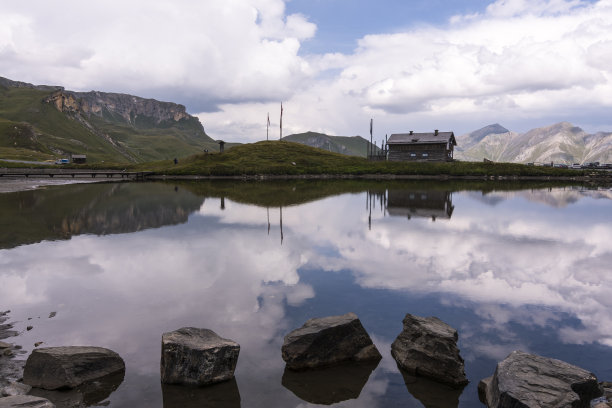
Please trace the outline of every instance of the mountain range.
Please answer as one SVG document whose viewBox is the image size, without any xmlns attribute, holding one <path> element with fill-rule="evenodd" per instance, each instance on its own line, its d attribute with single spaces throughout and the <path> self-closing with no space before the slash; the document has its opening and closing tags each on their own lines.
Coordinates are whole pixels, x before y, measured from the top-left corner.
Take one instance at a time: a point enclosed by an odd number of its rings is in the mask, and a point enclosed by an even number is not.
<svg viewBox="0 0 612 408">
<path fill-rule="evenodd" d="M 74 154 L 86 154 L 88 162 L 142 162 L 183 157 L 206 150 L 215 151 L 219 149 L 217 142 L 207 135 L 198 118 L 187 113 L 183 105 L 119 93 L 69 91 L 60 86 L 36 85 L 0 77 L 0 159 L 52 160 Z M 499 162 L 534 163 L 585 163 L 589 162 L 612 163 L 612 132 L 600 132 L 590 134 L 568 122 L 562 122 L 550 126 L 533 129 L 524 133 L 513 132 L 498 124 L 493 124 L 456 137 L 455 159 L 466 161 L 481 161 L 485 159 Z M 366 157 L 370 142 L 361 136 L 334 136 L 313 132 L 288 135 L 282 139 L 342 154 Z M 376 153 L 381 149 L 374 146 Z"/>
<path fill-rule="evenodd" d="M 612 133 L 601 132 L 590 134 L 568 122 L 562 122 L 549 126 L 530 130 L 524 133 L 513 132 L 498 124 L 492 124 L 471 132 L 456 137 L 457 143 L 454 155 L 455 159 L 465 161 L 482 161 L 486 159 L 498 162 L 529 163 L 558 163 L 569 164 L 578 163 L 582 164 L 590 162 L 612 163 Z M 334 152 L 365 157 L 370 142 L 360 136 L 347 137 L 343 136 L 334 136 L 313 132 L 308 132 L 286 136 L 284 140 L 296 142 Z"/>
<path fill-rule="evenodd" d="M 473 132 L 456 137 L 457 145 L 454 156 L 457 160 L 472 161 L 481 161 L 485 158 L 497 162 L 532 163 L 562 163 L 567 164 L 578 163 L 582 164 L 591 162 L 612 163 L 612 132 L 598 132 L 594 134 L 590 134 L 568 122 L 562 122 L 548 126 L 530 130 L 524 133 L 519 133 L 510 131 L 498 124 L 489 125 Z"/>
<path fill-rule="evenodd" d="M 207 149 L 218 149 L 217 143 L 206 134 L 198 118 L 189 115 L 183 105 L 123 94 L 98 92 L 73 92 L 58 86 L 36 85 L 0 77 L 0 158 L 11 158 L 39 160 L 50 160 L 75 154 L 85 154 L 90 162 L 108 161 L 115 162 L 141 162 L 186 156 Z"/>
</svg>

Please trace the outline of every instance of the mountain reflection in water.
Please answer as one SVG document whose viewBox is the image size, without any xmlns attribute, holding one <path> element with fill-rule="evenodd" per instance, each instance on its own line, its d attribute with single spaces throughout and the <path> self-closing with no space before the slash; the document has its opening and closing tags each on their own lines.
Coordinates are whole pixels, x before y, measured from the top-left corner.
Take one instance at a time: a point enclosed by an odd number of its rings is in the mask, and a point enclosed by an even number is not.
<svg viewBox="0 0 612 408">
<path fill-rule="evenodd" d="M 155 184 L 98 183 L 94 184 L 80 184 L 36 190 L 22 191 L 0 195 L 0 225 L 7 226 L 0 231 L 0 248 L 8 248 L 47 240 L 68 239 L 73 236 L 83 234 L 101 235 L 134 232 L 141 230 L 186 222 L 189 214 L 199 209 L 204 200 L 186 191 L 167 184 Z"/>
<path fill-rule="evenodd" d="M 217 182 L 83 185 L 1 195 L 0 310 L 10 310 L 18 336 L 11 340 L 30 351 L 39 340 L 46 346 L 93 345 L 115 349 L 126 361 L 126 377 L 113 393 L 94 404 L 121 407 L 217 405 L 251 407 L 277 406 L 302 407 L 314 403 L 333 403 L 353 407 L 478 406 L 477 381 L 492 374 L 496 363 L 512 350 L 519 349 L 565 360 L 594 372 L 602 380 L 612 380 L 612 316 L 610 264 L 612 260 L 612 204 L 608 189 L 534 184 L 449 183 L 361 181 L 331 182 L 301 180 L 271 183 Z M 345 393 L 333 390 L 333 384 L 286 376 L 280 352 L 284 335 L 310 318 L 341 314 L 355 312 L 384 357 L 373 371 L 348 376 Z M 406 313 L 438 317 L 458 330 L 460 347 L 470 384 L 461 392 L 402 375 L 388 352 Z M 204 389 L 160 386 L 159 374 L 161 334 L 184 326 L 206 327 L 242 345 L 234 382 Z"/>
</svg>

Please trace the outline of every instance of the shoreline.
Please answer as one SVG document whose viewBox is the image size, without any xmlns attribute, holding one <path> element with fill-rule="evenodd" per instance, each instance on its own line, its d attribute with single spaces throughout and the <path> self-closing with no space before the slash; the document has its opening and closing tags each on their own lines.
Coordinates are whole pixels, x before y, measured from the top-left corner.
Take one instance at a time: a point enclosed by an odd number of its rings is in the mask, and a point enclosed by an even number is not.
<svg viewBox="0 0 612 408">
<path fill-rule="evenodd" d="M 226 176 L 204 175 L 151 174 L 146 177 L 147 180 L 262 180 L 289 180 L 294 179 L 299 180 L 306 179 L 323 180 L 327 179 L 331 180 L 354 179 L 379 180 L 465 180 L 492 181 L 565 181 L 588 182 L 602 182 L 612 184 L 612 173 L 601 176 L 528 176 L 506 175 L 447 175 L 443 174 L 435 175 L 380 174 L 332 174 L 274 175 L 267 174 L 249 175 L 230 175 Z"/>
<path fill-rule="evenodd" d="M 152 181 L 200 181 L 223 180 L 248 181 L 306 180 L 374 180 L 383 181 L 394 180 L 469 181 L 502 182 L 519 182 L 524 181 L 586 183 L 612 186 L 612 171 L 601 175 L 553 176 L 497 175 L 456 175 L 440 174 L 434 175 L 412 174 L 303 174 L 299 175 L 291 174 L 254 174 L 232 175 L 196 175 L 174 174 L 148 174 L 140 180 L 131 179 L 95 178 L 73 178 L 68 175 L 56 175 L 48 178 L 42 177 L 31 178 L 23 177 L 0 177 L 0 194 L 34 190 L 48 187 L 77 184 Z"/>
<path fill-rule="evenodd" d="M 41 188 L 66 185 L 79 184 L 100 183 L 109 182 L 111 181 L 100 179 L 85 179 L 59 178 L 16 178 L 4 177 L 0 179 L 0 194 L 36 190 Z M 117 182 L 119 180 L 113 180 L 113 182 Z"/>
</svg>

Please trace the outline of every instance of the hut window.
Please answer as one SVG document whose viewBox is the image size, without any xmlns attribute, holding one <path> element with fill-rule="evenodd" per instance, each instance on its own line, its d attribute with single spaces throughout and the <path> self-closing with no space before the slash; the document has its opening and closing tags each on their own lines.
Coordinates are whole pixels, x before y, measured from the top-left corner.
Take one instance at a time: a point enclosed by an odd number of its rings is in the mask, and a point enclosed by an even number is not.
<svg viewBox="0 0 612 408">
<path fill-rule="evenodd" d="M 428 153 L 424 153 L 423 152 L 422 157 L 428 157 Z"/>
</svg>

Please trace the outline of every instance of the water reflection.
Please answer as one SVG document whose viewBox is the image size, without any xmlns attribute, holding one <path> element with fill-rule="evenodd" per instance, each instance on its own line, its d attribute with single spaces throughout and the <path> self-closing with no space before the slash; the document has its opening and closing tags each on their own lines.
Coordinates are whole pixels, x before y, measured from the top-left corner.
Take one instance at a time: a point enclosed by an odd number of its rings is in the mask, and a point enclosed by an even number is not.
<svg viewBox="0 0 612 408">
<path fill-rule="evenodd" d="M 401 216 L 409 218 L 417 217 L 430 218 L 433 222 L 437 219 L 450 219 L 454 209 L 452 202 L 452 194 L 450 191 L 404 190 L 388 190 L 388 195 L 385 201 L 388 214 L 392 216 Z"/>
<path fill-rule="evenodd" d="M 303 400 L 314 404 L 329 405 L 352 399 L 357 399 L 368 380 L 371 374 L 378 365 L 379 361 L 361 363 L 351 362 L 329 367 L 313 370 L 301 371 L 297 372 L 285 368 L 282 379 L 282 385 L 293 392 L 297 396 Z"/>
<path fill-rule="evenodd" d="M 464 387 L 458 388 L 453 388 L 445 384 L 439 383 L 423 377 L 415 377 L 400 369 L 404 381 L 409 392 L 422 403 L 425 408 L 456 408 L 459 404 L 459 398 L 463 391 Z"/>
<path fill-rule="evenodd" d="M 125 371 L 123 370 L 93 381 L 83 384 L 75 389 L 67 390 L 55 391 L 33 388 L 30 394 L 36 396 L 48 399 L 55 404 L 56 408 L 64 408 L 85 407 L 109 405 L 103 402 L 120 386 L 124 379 Z"/>
<path fill-rule="evenodd" d="M 127 363 L 126 379 L 108 399 L 112 406 L 153 406 L 194 403 L 205 397 L 196 389 L 190 402 L 159 386 L 159 339 L 162 333 L 184 326 L 207 327 L 241 343 L 241 355 L 236 371 L 237 380 L 234 401 L 243 406 L 305 406 L 308 401 L 321 401 L 296 386 L 286 387 L 280 350 L 283 334 L 310 318 L 356 312 L 384 357 L 379 366 L 360 382 L 358 397 L 343 402 L 343 407 L 436 405 L 426 387 L 402 377 L 389 354 L 390 344 L 399 332 L 406 312 L 425 316 L 436 315 L 457 329 L 470 384 L 459 398 L 459 406 L 476 406 L 478 399 L 475 389 L 478 380 L 492 373 L 496 362 L 516 348 L 567 360 L 595 372 L 602 379 L 612 379 L 612 370 L 606 362 L 612 357 L 612 278 L 607 275 L 612 258 L 612 206 L 603 189 L 506 190 L 466 191 L 466 184 L 433 184 L 436 206 L 449 215 L 444 222 L 431 222 L 431 217 L 393 217 L 389 208 L 398 208 L 394 196 L 429 191 L 422 183 L 296 183 L 216 183 L 176 184 L 125 184 L 126 191 L 112 193 L 116 204 L 101 213 L 145 214 L 150 193 L 174 216 L 153 218 L 179 220 L 158 228 L 113 235 L 72 234 L 69 240 L 41 242 L 0 251 L 0 310 L 12 309 L 20 342 L 28 351 L 40 340 L 47 346 L 91 344 L 116 350 Z M 64 210 L 71 215 L 90 208 L 103 208 L 104 199 L 89 207 L 93 199 L 69 192 L 73 206 Z M 559 197 L 568 192 L 579 198 L 563 207 L 530 200 L 543 193 Z M 3 233 L 15 234 L 27 224 L 3 218 Z M 42 211 L 30 211 L 45 231 L 49 231 Z M 504 196 L 494 207 L 481 198 Z M 54 226 L 58 217 L 52 208 L 47 215 Z M 139 209 L 130 213 L 128 203 L 135 200 Z M 108 228 L 103 231 L 128 232 L 134 229 Z M 58 191 L 53 200 L 66 205 Z M 58 313 L 53 319 L 46 318 L 52 310 Z M 156 225 L 145 221 L 131 225 Z"/>
<path fill-rule="evenodd" d="M 202 407 L 213 408 L 241 408 L 241 402 L 239 390 L 235 377 L 230 380 L 205 387 L 193 387 L 176 385 L 162 384 L 163 404 L 163 408 L 198 408 Z"/>
<path fill-rule="evenodd" d="M 0 195 L 0 243 L 0 248 L 9 248 L 47 240 L 68 239 L 73 236 L 83 234 L 92 234 L 101 235 L 132 232 L 186 222 L 189 214 L 199 209 L 203 201 L 186 190 L 163 184 L 96 183 L 97 184 L 81 184 L 37 190 L 24 191 Z"/>
</svg>

